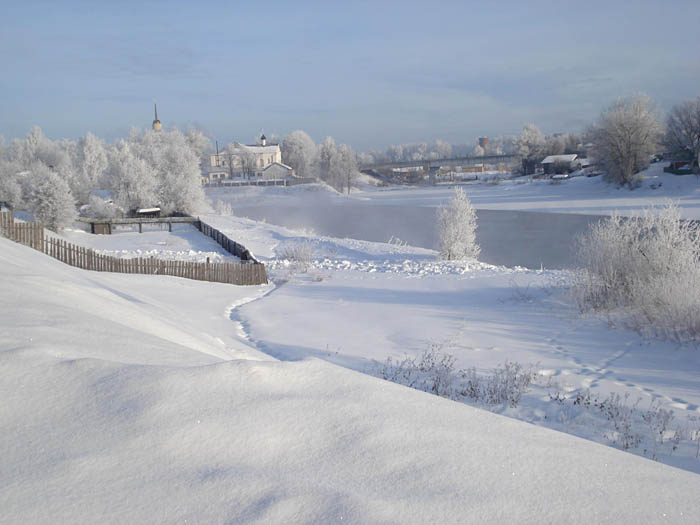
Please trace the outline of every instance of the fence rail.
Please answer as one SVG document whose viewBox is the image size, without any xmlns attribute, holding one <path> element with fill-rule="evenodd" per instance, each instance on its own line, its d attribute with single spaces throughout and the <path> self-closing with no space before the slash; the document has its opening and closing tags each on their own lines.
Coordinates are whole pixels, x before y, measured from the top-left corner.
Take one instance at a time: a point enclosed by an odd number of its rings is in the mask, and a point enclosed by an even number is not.
<svg viewBox="0 0 700 525">
<path fill-rule="evenodd" d="M 225 263 L 191 262 L 150 258 L 137 258 L 125 259 L 100 254 L 91 249 L 76 245 L 60 239 L 45 236 L 43 225 L 39 223 L 15 223 L 12 212 L 0 212 L 0 234 L 14 241 L 34 248 L 68 265 L 87 270 L 109 272 L 134 274 L 165 275 L 197 280 L 242 285 L 255 285 L 268 283 L 264 265 L 249 257 L 254 262 L 242 263 Z"/>
</svg>

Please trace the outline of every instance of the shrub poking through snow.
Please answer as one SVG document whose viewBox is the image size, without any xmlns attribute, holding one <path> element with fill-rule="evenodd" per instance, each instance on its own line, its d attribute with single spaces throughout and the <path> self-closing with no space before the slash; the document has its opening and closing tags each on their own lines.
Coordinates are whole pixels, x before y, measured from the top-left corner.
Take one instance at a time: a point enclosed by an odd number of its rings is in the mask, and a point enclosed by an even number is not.
<svg viewBox="0 0 700 525">
<path fill-rule="evenodd" d="M 293 242 L 285 244 L 275 250 L 278 258 L 287 261 L 292 264 L 295 268 L 303 273 L 306 272 L 313 261 L 314 255 L 314 245 L 309 241 L 302 241 L 298 242 Z"/>
<path fill-rule="evenodd" d="M 587 389 L 568 396 L 558 391 L 554 394 L 550 393 L 550 400 L 557 403 L 560 417 L 553 418 L 567 420 L 567 431 L 571 431 L 573 426 L 583 425 L 590 429 L 598 429 L 604 442 L 624 450 L 637 451 L 645 456 L 655 460 L 666 454 L 670 456 L 680 448 L 684 449 L 686 457 L 691 457 L 694 449 L 696 460 L 700 451 L 700 430 L 697 425 L 698 420 L 695 416 L 688 417 L 689 425 L 674 424 L 675 415 L 672 411 L 661 407 L 659 400 L 655 398 L 650 401 L 648 408 L 639 408 L 641 398 L 632 401 L 628 394 L 611 393 L 606 397 L 601 397 Z M 585 417 L 587 414 L 602 417 L 605 421 L 597 424 Z"/>
<path fill-rule="evenodd" d="M 515 362 L 506 361 L 504 364 L 494 369 L 490 375 L 479 375 L 475 368 L 460 371 L 460 395 L 486 405 L 506 405 L 512 408 L 517 407 L 522 397 L 536 377 L 537 373 L 534 367 L 527 367 Z"/>
<path fill-rule="evenodd" d="M 438 230 L 440 249 L 440 257 L 445 260 L 453 260 L 476 259 L 481 251 L 476 241 L 477 218 L 475 210 L 472 206 L 465 192 L 460 188 L 456 188 L 454 195 L 447 206 L 441 206 L 437 211 Z"/>
<path fill-rule="evenodd" d="M 451 399 L 478 403 L 489 406 L 498 405 L 506 405 L 513 408 L 517 406 L 524 394 L 537 375 L 535 367 L 525 367 L 517 363 L 507 361 L 489 374 L 483 375 L 478 374 L 475 368 L 455 370 L 455 357 L 442 351 L 441 345 L 434 344 L 418 357 L 412 358 L 407 356 L 402 360 L 395 360 L 390 357 L 378 367 L 378 375 L 384 379 Z"/>
<path fill-rule="evenodd" d="M 573 289 L 578 303 L 582 310 L 606 311 L 612 315 L 619 315 L 635 329 L 680 342 L 700 340 L 700 227 L 694 222 L 682 221 L 678 210 L 673 204 L 660 209 L 647 209 L 639 218 L 624 218 L 616 215 L 595 225 L 577 241 L 577 252 L 583 271 Z"/>
</svg>

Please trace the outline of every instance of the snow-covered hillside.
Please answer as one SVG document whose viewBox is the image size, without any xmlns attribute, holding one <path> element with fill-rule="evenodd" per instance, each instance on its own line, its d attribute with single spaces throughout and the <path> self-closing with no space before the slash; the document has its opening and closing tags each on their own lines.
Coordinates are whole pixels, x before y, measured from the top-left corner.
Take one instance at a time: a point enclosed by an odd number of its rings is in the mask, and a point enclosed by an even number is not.
<svg viewBox="0 0 700 525">
<path fill-rule="evenodd" d="M 652 457 L 700 473 L 700 462 L 696 457 L 700 436 L 700 354 L 692 347 L 646 338 L 621 327 L 609 327 L 604 319 L 581 315 L 568 293 L 569 272 L 497 267 L 478 262 L 454 263 L 436 261 L 435 252 L 403 245 L 321 237 L 239 218 L 207 216 L 206 220 L 230 235 L 234 234 L 266 261 L 272 276 L 282 285 L 262 301 L 253 302 L 238 309 L 248 334 L 264 352 L 288 361 L 313 356 L 374 375 L 387 359 L 415 358 L 434 345 L 456 358 L 455 370 L 474 367 L 483 374 L 508 361 L 536 367 L 542 374 L 541 383 L 528 394 L 517 409 L 495 408 L 512 416 Z M 630 446 L 620 438 L 621 421 L 607 419 L 608 397 L 621 396 L 613 409 L 621 413 L 636 407 L 637 419 Z M 306 273 L 299 273 L 298 265 L 273 257 L 296 244 L 309 244 L 314 254 Z M 659 409 L 672 411 L 674 417 L 663 431 L 663 443 L 647 439 L 656 434 Z M 598 410 L 585 410 L 574 400 L 589 390 L 600 399 Z M 564 396 L 568 401 L 551 402 Z M 646 436 L 638 444 L 636 435 Z"/>
<path fill-rule="evenodd" d="M 415 314 L 436 315 L 433 300 L 447 293 L 456 307 L 466 297 L 485 297 L 485 291 L 442 291 L 437 283 L 415 276 L 401 279 L 431 290 L 390 289 L 388 280 L 362 300 L 364 285 L 375 272 L 350 273 L 317 285 L 306 279 L 279 287 L 240 287 L 155 276 L 107 274 L 75 270 L 22 246 L 0 239 L 1 366 L 0 445 L 4 455 L 0 467 L 0 521 L 10 523 L 177 522 L 483 522 L 694 522 L 700 510 L 700 476 L 558 432 L 542 428 L 391 383 L 316 358 L 279 362 L 259 350 L 257 337 L 287 331 L 293 309 L 302 310 L 317 300 L 322 308 L 356 316 L 369 300 L 377 305 L 398 305 L 406 294 L 416 295 Z M 250 225 L 239 232 L 258 254 L 275 251 L 269 240 L 285 233 Z M 289 332 L 286 347 L 299 358 L 309 340 L 295 341 L 302 328 Z M 407 247 L 388 247 L 380 257 L 406 257 Z M 350 240 L 335 247 L 343 258 L 354 248 Z M 506 317 L 486 322 L 495 337 Z M 309 302 L 300 305 L 297 290 L 306 285 Z M 341 293 L 328 303 L 328 286 Z M 329 334 L 324 318 L 314 328 Z M 348 288 L 354 279 L 359 285 L 356 295 Z M 275 297 L 269 309 L 255 310 Z"/>
</svg>

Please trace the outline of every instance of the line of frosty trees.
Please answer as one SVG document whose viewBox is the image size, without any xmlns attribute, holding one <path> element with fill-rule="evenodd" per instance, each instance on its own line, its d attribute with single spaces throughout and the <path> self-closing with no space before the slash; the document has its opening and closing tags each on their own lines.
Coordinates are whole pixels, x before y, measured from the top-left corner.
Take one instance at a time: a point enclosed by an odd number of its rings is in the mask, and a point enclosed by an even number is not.
<svg viewBox="0 0 700 525">
<path fill-rule="evenodd" d="M 590 143 L 589 154 L 599 165 L 608 181 L 633 188 L 638 182 L 638 173 L 647 168 L 652 156 L 662 151 L 685 158 L 697 173 L 700 153 L 700 96 L 675 105 L 667 115 L 664 123 L 652 99 L 644 94 L 617 100 L 602 112 L 596 121 L 587 129 L 582 138 L 585 142 Z M 518 153 L 522 156 L 523 164 L 535 165 L 548 155 L 563 153 L 576 153 L 576 150 L 551 152 L 550 143 L 535 126 L 529 125 L 524 128 L 518 140 Z"/>
<path fill-rule="evenodd" d="M 132 130 L 127 138 L 108 144 L 90 133 L 76 141 L 65 140 L 53 141 L 47 138 L 38 127 L 34 127 L 24 139 L 16 139 L 6 146 L 0 141 L 0 200 L 8 201 L 14 207 L 27 209 L 50 229 L 56 230 L 68 226 L 76 216 L 76 207 L 89 204 L 98 215 L 108 216 L 115 210 L 91 192 L 98 189 L 112 191 L 117 207 L 128 210 L 159 205 L 165 214 L 175 211 L 190 213 L 201 209 L 205 199 L 201 185 L 200 161 L 204 152 L 209 146 L 209 141 L 200 131 L 192 130 L 185 133 L 176 130 L 157 132 Z"/>
<path fill-rule="evenodd" d="M 198 130 L 157 132 L 132 130 L 127 138 L 109 144 L 89 133 L 77 141 L 49 139 L 35 126 L 24 139 L 16 139 L 6 146 L 0 136 L 0 200 L 7 201 L 14 206 L 31 210 L 35 217 L 54 229 L 66 226 L 76 215 L 76 206 L 89 204 L 97 214 L 109 215 L 103 200 L 90 196 L 93 189 L 110 190 L 116 197 L 116 206 L 125 210 L 159 205 L 165 214 L 173 211 L 192 213 L 201 210 L 205 201 L 200 179 L 202 158 L 212 150 L 211 141 Z M 592 147 L 588 152 L 599 163 L 609 180 L 620 185 L 634 186 L 637 173 L 648 165 L 650 157 L 662 147 L 671 152 L 680 152 L 688 156 L 691 165 L 698 171 L 697 160 L 700 155 L 700 97 L 680 103 L 672 108 L 663 125 L 651 99 L 644 95 L 619 100 L 603 111 L 597 121 L 580 137 L 572 134 L 544 135 L 535 125 L 527 124 L 518 137 L 496 137 L 491 139 L 487 152 L 478 145 L 468 152 L 465 145 L 452 145 L 439 140 L 434 143 L 392 146 L 384 152 L 355 154 L 349 146 L 335 143 L 330 136 L 318 145 L 303 131 L 293 131 L 281 141 L 282 160 L 293 168 L 297 175 L 322 180 L 339 191 L 350 191 L 357 176 L 357 164 L 391 160 L 421 160 L 454 156 L 511 153 L 521 155 L 524 165 L 535 165 L 548 155 L 579 152 L 582 142 L 592 143 Z"/>
<path fill-rule="evenodd" d="M 174 212 L 194 213 L 205 208 L 205 198 L 201 183 L 201 164 L 213 148 L 210 140 L 199 130 L 191 129 L 183 133 L 176 129 L 160 132 L 132 130 L 127 137 L 110 144 L 90 133 L 75 142 L 67 139 L 54 141 L 47 138 L 39 127 L 34 127 L 24 139 L 15 139 L 6 145 L 0 136 L 0 201 L 7 201 L 15 208 L 31 210 L 33 216 L 54 231 L 70 225 L 77 213 L 77 208 L 87 205 L 94 216 L 112 217 L 118 207 L 126 211 L 158 205 L 165 215 Z M 356 154 L 345 144 L 336 145 L 331 136 L 317 146 L 304 131 L 294 131 L 281 142 L 283 161 L 292 166 L 300 176 L 319 178 L 340 191 L 349 191 L 357 176 Z M 93 190 L 108 190 L 115 198 L 111 206 L 95 194 Z M 231 145 L 226 148 L 244 158 L 246 150 Z M 243 167 L 246 159 L 241 158 Z"/>
<path fill-rule="evenodd" d="M 622 185 L 633 187 L 636 182 L 636 174 L 647 167 L 651 156 L 663 150 L 686 157 L 697 172 L 700 153 L 700 97 L 682 102 L 673 107 L 664 120 L 659 115 L 652 100 L 643 94 L 618 100 L 604 110 L 596 121 L 581 135 L 569 133 L 546 135 L 533 124 L 525 124 L 519 136 L 499 136 L 491 138 L 485 149 L 481 145 L 465 144 L 454 145 L 438 140 L 431 144 L 425 143 L 394 145 L 384 151 L 365 153 L 358 156 L 361 163 L 425 160 L 473 155 L 480 156 L 487 154 L 518 154 L 523 161 L 510 167 L 513 172 L 533 170 L 546 156 L 586 152 L 599 164 L 609 181 Z"/>
<path fill-rule="evenodd" d="M 674 106 L 667 116 L 664 127 L 651 99 L 643 94 L 616 101 L 603 111 L 598 119 L 586 132 L 586 140 L 591 142 L 590 153 L 601 166 L 608 181 L 633 188 L 637 182 L 637 174 L 648 166 L 652 155 L 662 147 L 672 154 L 685 156 L 698 174 L 700 165 L 700 96 Z M 480 250 L 476 242 L 476 213 L 464 192 L 459 187 L 448 205 L 438 208 L 438 227 L 441 257 L 447 260 L 476 258 Z M 525 125 L 521 135 L 512 142 L 522 160 L 523 167 L 535 165 L 548 155 L 576 152 L 578 139 L 572 135 L 546 136 L 533 125 Z M 670 209 L 660 213 L 667 224 L 664 231 L 647 217 L 642 225 L 633 224 L 635 232 L 669 231 L 668 238 L 675 236 L 688 242 L 690 247 L 677 256 L 690 254 L 692 275 L 698 276 L 697 257 L 700 250 L 697 240 L 697 229 L 687 236 L 676 211 Z M 665 238 L 655 245 L 662 246 L 661 253 L 671 253 L 670 245 L 680 245 Z M 594 252 L 611 251 L 603 245 L 607 242 L 616 250 L 614 242 L 604 239 L 597 243 Z M 614 232 L 607 237 L 620 236 L 624 221 L 612 226 Z M 700 325 L 690 331 L 700 334 Z"/>
<path fill-rule="evenodd" d="M 328 137 L 317 146 L 308 134 L 300 129 L 285 136 L 281 143 L 282 161 L 292 167 L 298 176 L 315 178 L 326 183 L 338 191 L 349 193 L 356 180 L 358 172 L 357 165 L 357 156 L 349 146 L 344 144 L 336 144 L 332 137 Z"/>
</svg>

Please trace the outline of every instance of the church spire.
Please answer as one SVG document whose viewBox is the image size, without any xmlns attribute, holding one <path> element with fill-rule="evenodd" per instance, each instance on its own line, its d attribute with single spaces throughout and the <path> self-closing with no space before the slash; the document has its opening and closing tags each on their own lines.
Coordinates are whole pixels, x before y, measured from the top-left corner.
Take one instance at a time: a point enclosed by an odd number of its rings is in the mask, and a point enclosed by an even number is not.
<svg viewBox="0 0 700 525">
<path fill-rule="evenodd" d="M 154 131 L 161 131 L 162 127 L 162 125 L 158 118 L 157 109 L 157 105 L 154 101 L 154 115 L 155 117 L 152 124 L 152 127 Z"/>
</svg>

